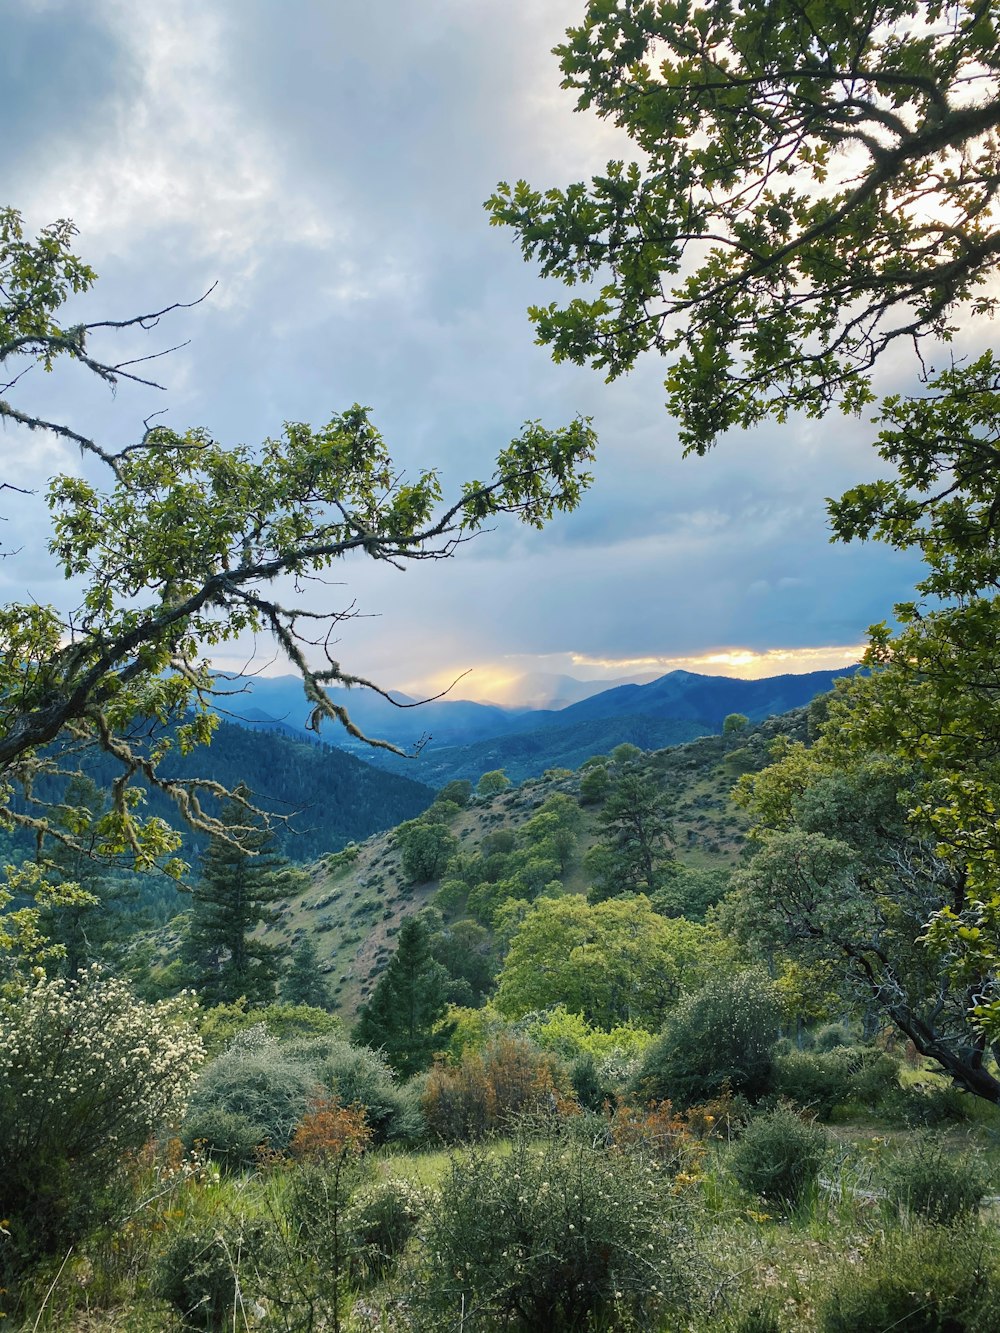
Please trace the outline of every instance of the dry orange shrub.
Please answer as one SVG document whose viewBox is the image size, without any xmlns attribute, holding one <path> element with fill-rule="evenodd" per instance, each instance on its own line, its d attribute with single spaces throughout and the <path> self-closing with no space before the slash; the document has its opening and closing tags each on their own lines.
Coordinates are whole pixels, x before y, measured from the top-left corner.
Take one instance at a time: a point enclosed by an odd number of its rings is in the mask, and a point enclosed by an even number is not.
<svg viewBox="0 0 1000 1333">
<path fill-rule="evenodd" d="M 365 1108 L 357 1104 L 345 1107 L 340 1105 L 335 1097 L 317 1099 L 311 1103 L 309 1110 L 302 1119 L 289 1145 L 289 1150 L 295 1159 L 305 1161 L 325 1161 L 346 1154 L 361 1155 L 368 1147 L 373 1134 L 365 1119 Z"/>
</svg>

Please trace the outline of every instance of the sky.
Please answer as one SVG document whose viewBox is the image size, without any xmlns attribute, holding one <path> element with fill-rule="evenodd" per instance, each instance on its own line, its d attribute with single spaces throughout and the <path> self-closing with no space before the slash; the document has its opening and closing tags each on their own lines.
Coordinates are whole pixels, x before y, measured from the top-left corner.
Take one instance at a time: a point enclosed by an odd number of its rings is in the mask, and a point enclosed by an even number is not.
<svg viewBox="0 0 1000 1333">
<path fill-rule="evenodd" d="M 190 341 L 158 365 L 164 393 L 124 386 L 114 398 L 78 372 L 24 378 L 16 400 L 118 448 L 135 439 L 152 410 L 177 429 L 200 424 L 233 445 L 277 435 L 284 420 L 321 422 L 355 402 L 367 405 L 402 468 L 439 467 L 446 493 L 489 472 L 491 461 L 529 418 L 555 426 L 589 414 L 600 439 L 594 484 L 576 513 L 558 517 L 538 534 L 506 518 L 451 559 L 396 570 L 361 559 L 336 571 L 338 585 L 309 592 L 324 610 L 355 604 L 363 614 L 345 625 L 337 653 L 346 669 L 410 693 L 434 691 L 465 670 L 457 695 L 514 703 L 520 673 L 566 673 L 585 679 L 649 678 L 673 669 L 753 676 L 840 666 L 857 660 L 867 629 L 912 592 L 916 562 L 871 544 L 831 545 L 823 500 L 878 473 L 867 423 L 837 418 L 774 424 L 728 437 L 707 457 L 684 460 L 664 404 L 664 365 L 654 357 L 611 386 L 587 368 L 556 366 L 534 342 L 526 306 L 562 295 L 524 263 L 511 233 L 489 227 L 482 205 L 500 179 L 559 186 L 594 173 L 630 149 L 614 128 L 575 110 L 550 50 L 582 12 L 582 0 L 371 0 L 87 0 L 7 0 L 0 15 L 0 201 L 20 208 L 31 231 L 61 216 L 75 219 L 78 250 L 101 278 L 79 307 L 79 319 L 117 318 L 213 292 L 201 305 L 173 316 L 138 351 Z M 0 564 L 3 597 L 66 604 L 69 596 L 45 555 L 44 480 L 84 465 L 59 444 L 10 431 L 0 436 L 3 478 L 34 489 L 34 497 L 5 497 L 3 543 L 21 553 Z M 243 644 L 219 665 L 287 671 L 268 643 Z"/>
</svg>

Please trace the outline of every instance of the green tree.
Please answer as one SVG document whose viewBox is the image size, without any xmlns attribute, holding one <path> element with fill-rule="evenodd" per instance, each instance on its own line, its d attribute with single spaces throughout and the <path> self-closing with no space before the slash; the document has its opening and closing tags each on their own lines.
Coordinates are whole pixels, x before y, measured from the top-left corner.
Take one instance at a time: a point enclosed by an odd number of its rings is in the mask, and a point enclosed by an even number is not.
<svg viewBox="0 0 1000 1333">
<path fill-rule="evenodd" d="M 936 0 L 862 0 L 848 6 L 717 0 L 694 6 L 667 0 L 589 0 L 584 20 L 557 49 L 566 87 L 576 92 L 579 106 L 613 122 L 634 142 L 636 161 L 614 161 L 589 182 L 539 191 L 525 183 L 501 184 L 488 204 L 493 223 L 511 226 L 545 275 L 592 289 L 561 306 L 556 302 L 530 311 L 538 338 L 555 356 L 620 376 L 648 349 L 670 358 L 667 404 L 687 448 L 703 453 L 725 430 L 800 409 L 818 417 L 837 399 L 853 411 L 871 399 L 867 373 L 882 352 L 895 343 L 948 335 L 962 305 L 981 315 L 995 306 L 986 282 L 1000 260 L 996 190 L 1000 167 L 1000 35 L 994 10 L 974 0 L 945 5 Z"/>
<path fill-rule="evenodd" d="M 734 738 L 740 736 L 746 729 L 749 724 L 749 720 L 747 716 L 739 713 L 730 713 L 724 720 L 722 730 L 723 737 Z"/>
<path fill-rule="evenodd" d="M 500 794 L 508 788 L 511 784 L 510 780 L 502 769 L 497 769 L 482 774 L 476 786 L 477 795 L 488 797 Z"/>
<path fill-rule="evenodd" d="M 427 921 L 433 927 L 430 942 L 431 954 L 449 973 L 448 1001 L 452 1004 L 472 1007 L 483 1004 L 493 985 L 497 968 L 497 959 L 489 933 L 475 921 L 464 919 L 445 925 L 440 918 L 440 914 L 435 913 L 436 920 Z"/>
<path fill-rule="evenodd" d="M 466 808 L 472 793 L 472 782 L 466 779 L 454 779 L 441 788 L 435 800 L 452 802 L 460 808 Z"/>
<path fill-rule="evenodd" d="M 360 681 L 331 659 L 310 661 L 317 635 L 315 614 L 281 602 L 271 588 L 276 578 L 326 574 L 335 563 L 354 556 L 395 563 L 452 555 L 465 536 L 503 512 L 540 527 L 554 511 L 574 508 L 588 480 L 581 470 L 593 454 L 593 434 L 584 421 L 553 432 L 533 422 L 499 455 L 491 480 L 469 482 L 447 503 L 433 468 L 404 479 L 364 407 L 353 406 L 317 429 L 292 420 L 258 447 L 225 448 L 205 430 L 176 431 L 153 424 L 119 452 L 20 401 L 35 381 L 24 372 L 35 363 L 49 370 L 72 361 L 112 388 L 138 379 L 135 360 L 117 363 L 100 351 L 101 339 L 154 326 L 167 309 L 121 321 L 61 322 L 64 305 L 93 286 L 94 272 L 72 253 L 73 226 L 64 220 L 27 240 L 17 211 L 0 209 L 0 365 L 5 386 L 0 418 L 5 427 L 47 434 L 81 448 L 91 469 L 106 468 L 107 489 L 83 475 L 56 475 L 48 492 L 53 528 L 50 550 L 80 602 L 63 607 L 10 603 L 0 608 L 0 806 L 5 818 L 42 836 L 57 836 L 145 867 L 170 855 L 178 838 L 161 820 L 140 818 L 135 777 L 170 794 L 187 820 L 212 834 L 222 829 L 199 799 L 213 784 L 165 776 L 160 766 L 171 749 L 183 753 L 212 735 L 210 657 L 220 645 L 247 633 L 269 634 L 301 675 L 311 726 L 329 719 L 361 735 L 327 688 Z M 81 806 L 79 829 L 57 835 L 44 807 L 14 802 L 15 789 L 30 792 L 40 770 L 66 772 L 84 745 L 105 750 L 120 768 L 109 809 L 93 820 Z"/>
<path fill-rule="evenodd" d="M 423 882 L 440 878 L 458 846 L 457 840 L 444 825 L 416 819 L 400 826 L 396 834 L 401 850 L 401 863 L 403 872 L 408 882 Z"/>
<path fill-rule="evenodd" d="M 328 1009 L 331 1005 L 331 998 L 328 984 L 320 966 L 320 962 L 315 942 L 311 936 L 306 935 L 296 946 L 292 953 L 286 973 L 281 982 L 281 997 L 287 1004 L 295 1006 L 306 1006 L 319 1009 Z"/>
<path fill-rule="evenodd" d="M 410 917 L 401 926 L 397 949 L 368 1002 L 361 1009 L 355 1032 L 356 1040 L 383 1051 L 390 1065 L 404 1078 L 429 1067 L 435 1053 L 447 1045 L 451 1033 L 446 1025 L 448 972 L 431 954 L 429 927 L 418 917 Z"/>
<path fill-rule="evenodd" d="M 778 950 L 811 969 L 832 966 L 844 993 L 896 1027 L 961 1086 L 986 1100 L 1000 1102 L 1000 1082 L 989 1067 L 989 1046 L 972 1013 L 977 996 L 992 985 L 991 973 L 961 977 L 950 967 L 948 957 L 925 947 L 926 922 L 936 913 L 965 900 L 964 874 L 907 818 L 906 805 L 918 773 L 898 760 L 876 755 L 845 756 L 828 724 L 828 733 L 811 750 L 792 744 L 774 766 L 741 780 L 739 798 L 751 808 L 758 850 L 748 865 L 734 876 L 734 893 L 724 906 L 724 919 L 738 935 L 770 953 Z"/>
<path fill-rule="evenodd" d="M 582 776 L 580 782 L 580 804 L 597 804 L 605 798 L 610 788 L 610 778 L 607 767 L 602 763 L 589 768 Z"/>
<path fill-rule="evenodd" d="M 594 880 L 589 895 L 592 902 L 629 892 L 655 893 L 663 884 L 673 863 L 673 855 L 667 844 L 673 840 L 669 801 L 665 794 L 658 790 L 648 775 L 640 772 L 626 772 L 615 783 L 597 820 L 605 831 L 603 839 L 588 853 L 586 865 Z"/>
<path fill-rule="evenodd" d="M 669 357 L 668 403 L 687 451 L 705 452 L 725 430 L 800 411 L 819 417 L 834 403 L 856 413 L 873 401 L 870 373 L 886 349 L 915 344 L 921 391 L 888 398 L 880 407 L 877 449 L 896 475 L 853 488 L 829 507 L 837 539 L 873 538 L 923 554 L 930 571 L 917 587 L 922 600 L 895 608 L 900 632 L 876 625 L 866 660 L 876 673 L 852 686 L 850 734 L 856 756 L 892 753 L 914 774 L 911 815 L 966 887 L 932 919 L 927 938 L 968 987 L 975 1022 L 1000 1035 L 1000 990 L 991 978 L 1000 973 L 1000 779 L 994 762 L 1000 730 L 994 667 L 1000 649 L 995 478 L 1000 457 L 998 370 L 992 353 L 937 374 L 927 369 L 934 343 L 995 309 L 1000 169 L 1000 41 L 995 10 L 973 0 L 868 0 L 849 6 L 774 4 L 769 0 L 682 6 L 663 0 L 590 1 L 584 21 L 559 49 L 566 86 L 634 140 L 641 163 L 614 162 L 591 182 L 538 193 L 526 184 L 501 185 L 489 204 L 493 222 L 512 226 L 548 276 L 598 285 L 598 291 L 532 311 L 539 337 L 555 355 L 621 374 L 648 348 Z"/>
<path fill-rule="evenodd" d="M 648 1098 L 668 1098 L 683 1106 L 707 1100 L 727 1090 L 756 1099 L 767 1090 L 771 1077 L 773 1048 L 779 1033 L 780 1007 L 775 988 L 762 968 L 746 968 L 739 970 L 725 969 L 707 979 L 702 987 L 686 995 L 668 1017 L 659 1039 L 647 1049 L 633 1090 Z"/>
<path fill-rule="evenodd" d="M 699 985 L 712 970 L 732 959 L 732 949 L 712 928 L 679 919 L 669 920 L 657 914 L 644 896 L 615 899 L 591 905 L 576 895 L 540 900 L 525 915 L 513 939 L 499 976 L 496 1007 L 511 1018 L 559 1004 L 607 1031 L 621 1023 L 633 1022 L 655 1029 L 683 990 Z"/>
<path fill-rule="evenodd" d="M 274 839 L 269 831 L 248 821 L 249 791 L 240 787 L 219 815 L 226 833 L 213 836 L 202 859 L 201 878 L 193 888 L 191 919 L 181 950 L 189 982 L 206 1005 L 233 1003 L 242 997 L 252 1006 L 262 1006 L 274 1000 L 283 950 L 254 936 L 258 926 L 276 923 L 275 903 L 293 892 L 302 874 L 268 851 Z"/>
</svg>

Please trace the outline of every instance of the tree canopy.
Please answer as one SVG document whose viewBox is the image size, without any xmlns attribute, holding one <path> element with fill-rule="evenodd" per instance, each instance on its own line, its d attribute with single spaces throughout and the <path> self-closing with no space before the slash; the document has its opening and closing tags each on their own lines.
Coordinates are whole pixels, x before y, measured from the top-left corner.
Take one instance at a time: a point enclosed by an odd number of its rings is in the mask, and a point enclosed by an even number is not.
<svg viewBox="0 0 1000 1333">
<path fill-rule="evenodd" d="M 655 1030 L 680 992 L 701 984 L 714 969 L 732 962 L 733 950 L 714 929 L 678 918 L 669 920 L 656 913 L 645 895 L 618 897 L 591 906 L 575 894 L 556 899 L 541 899 L 530 908 L 516 934 L 500 973 L 495 1005 L 505 1015 L 517 1016 L 560 1003 L 604 1030 L 631 1021 Z"/>
<path fill-rule="evenodd" d="M 158 767 L 171 748 L 184 752 L 209 739 L 213 728 L 211 655 L 243 634 L 266 633 L 300 673 L 313 727 L 328 719 L 361 736 L 345 710 L 329 695 L 329 685 L 369 684 L 332 657 L 333 633 L 355 612 L 351 603 L 326 615 L 283 603 L 274 581 L 323 578 L 340 561 L 356 556 L 395 564 L 447 557 L 497 514 L 510 514 L 533 526 L 577 505 L 595 443 L 587 421 L 551 431 L 532 421 L 499 455 L 491 479 L 468 481 L 448 501 L 433 467 L 406 479 L 395 464 L 367 409 L 354 404 L 317 427 L 292 420 L 256 447 L 222 445 L 205 429 L 178 431 L 147 421 L 134 443 L 116 451 L 13 397 L 25 393 L 29 366 L 74 362 L 111 387 L 139 378 L 136 358 L 115 362 L 94 347 L 123 330 L 152 329 L 170 310 L 66 325 L 60 317 L 67 298 L 88 292 L 96 276 L 72 251 L 74 227 L 63 220 L 26 240 L 19 213 L 8 207 L 0 212 L 0 423 L 68 441 L 106 470 L 106 486 L 85 475 L 57 475 L 48 487 L 53 526 L 50 551 L 70 584 L 65 607 L 12 602 L 0 607 L 0 808 L 5 818 L 42 836 L 85 843 L 92 853 L 147 867 L 169 855 L 177 839 L 161 820 L 139 818 L 137 779 L 168 792 L 188 821 L 215 834 L 223 830 L 204 797 L 226 795 L 212 782 L 162 777 Z M 78 750 L 94 745 L 109 753 L 120 766 L 107 811 L 95 818 L 81 807 L 76 828 L 58 830 L 32 791 L 40 769 L 72 772 Z"/>
<path fill-rule="evenodd" d="M 946 958 L 924 946 L 927 924 L 938 912 L 964 907 L 966 887 L 964 866 L 937 854 L 934 840 L 906 815 L 909 794 L 920 772 L 897 759 L 839 744 L 838 712 L 823 737 L 811 750 L 796 742 L 769 768 L 740 780 L 740 796 L 754 817 L 753 833 L 758 849 L 749 864 L 733 876 L 734 891 L 721 910 L 730 927 L 772 956 L 776 949 L 808 967 L 833 963 L 844 993 L 892 1024 L 966 1089 L 994 1103 L 1000 1099 L 1000 1083 L 988 1068 L 988 1042 L 975 1020 L 976 1005 L 991 983 L 989 971 L 959 977 Z"/>
<path fill-rule="evenodd" d="M 884 350 L 896 342 L 950 336 L 960 307 L 982 315 L 996 306 L 986 282 L 1000 260 L 996 186 L 1000 175 L 1000 34 L 994 9 L 980 0 L 870 0 L 846 4 L 657 0 L 590 0 L 584 20 L 557 49 L 566 88 L 576 92 L 579 106 L 617 124 L 634 144 L 636 161 L 609 161 L 604 175 L 556 189 L 501 183 L 488 205 L 493 223 L 510 226 L 545 275 L 588 287 L 587 294 L 531 309 L 538 339 L 562 359 L 595 366 L 614 379 L 650 349 L 669 357 L 668 404 L 686 447 L 703 453 L 723 431 L 798 409 L 818 416 L 837 400 L 853 411 L 871 399 L 868 373 Z"/>
<path fill-rule="evenodd" d="M 853 487 L 828 505 L 835 539 L 873 538 L 921 554 L 929 567 L 913 601 L 895 607 L 896 625 L 877 624 L 865 659 L 873 674 L 842 688 L 847 712 L 838 723 L 838 745 L 856 761 L 889 756 L 911 773 L 912 794 L 902 794 L 915 828 L 966 887 L 934 913 L 927 933 L 960 982 L 973 984 L 975 1022 L 1000 1034 L 1000 876 L 997 659 L 1000 646 L 999 513 L 996 501 L 1000 383 L 992 352 L 934 369 L 958 329 L 995 312 L 1000 240 L 1000 37 L 995 7 L 972 0 L 870 0 L 848 5 L 672 0 L 593 0 L 558 50 L 566 88 L 631 140 L 635 161 L 616 160 L 592 180 L 539 191 L 527 183 L 501 184 L 487 206 L 493 223 L 514 228 L 526 257 L 583 294 L 530 311 L 540 340 L 555 356 L 622 375 L 648 350 L 668 358 L 667 401 L 686 451 L 704 453 L 725 431 L 797 412 L 819 417 L 835 405 L 856 414 L 875 401 L 872 373 L 886 350 L 913 345 L 914 391 L 889 396 L 878 406 L 876 448 L 893 475 Z"/>
</svg>

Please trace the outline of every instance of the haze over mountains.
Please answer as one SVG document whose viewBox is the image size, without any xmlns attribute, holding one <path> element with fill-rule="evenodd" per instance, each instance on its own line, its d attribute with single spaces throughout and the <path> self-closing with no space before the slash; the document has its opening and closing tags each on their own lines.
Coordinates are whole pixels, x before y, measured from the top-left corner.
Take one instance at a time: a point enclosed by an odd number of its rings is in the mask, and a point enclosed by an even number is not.
<svg viewBox="0 0 1000 1333">
<path fill-rule="evenodd" d="M 404 694 L 393 694 L 394 703 L 366 688 L 332 692 L 365 734 L 384 739 L 417 756 L 405 759 L 366 746 L 332 723 L 323 723 L 322 738 L 325 743 L 351 751 L 371 763 L 436 787 L 455 777 L 477 778 L 484 770 L 504 767 L 515 782 L 555 766 L 574 767 L 591 755 L 627 740 L 645 749 L 660 748 L 719 731 L 726 715 L 739 711 L 755 722 L 805 704 L 854 668 L 747 680 L 675 671 L 646 683 L 613 684 L 560 677 L 526 678 L 535 697 L 573 699 L 561 707 L 506 707 L 450 698 L 422 704 Z M 297 676 L 247 678 L 224 704 L 228 719 L 260 731 L 279 731 L 300 738 L 313 735 L 305 727 L 311 710 Z"/>
</svg>

